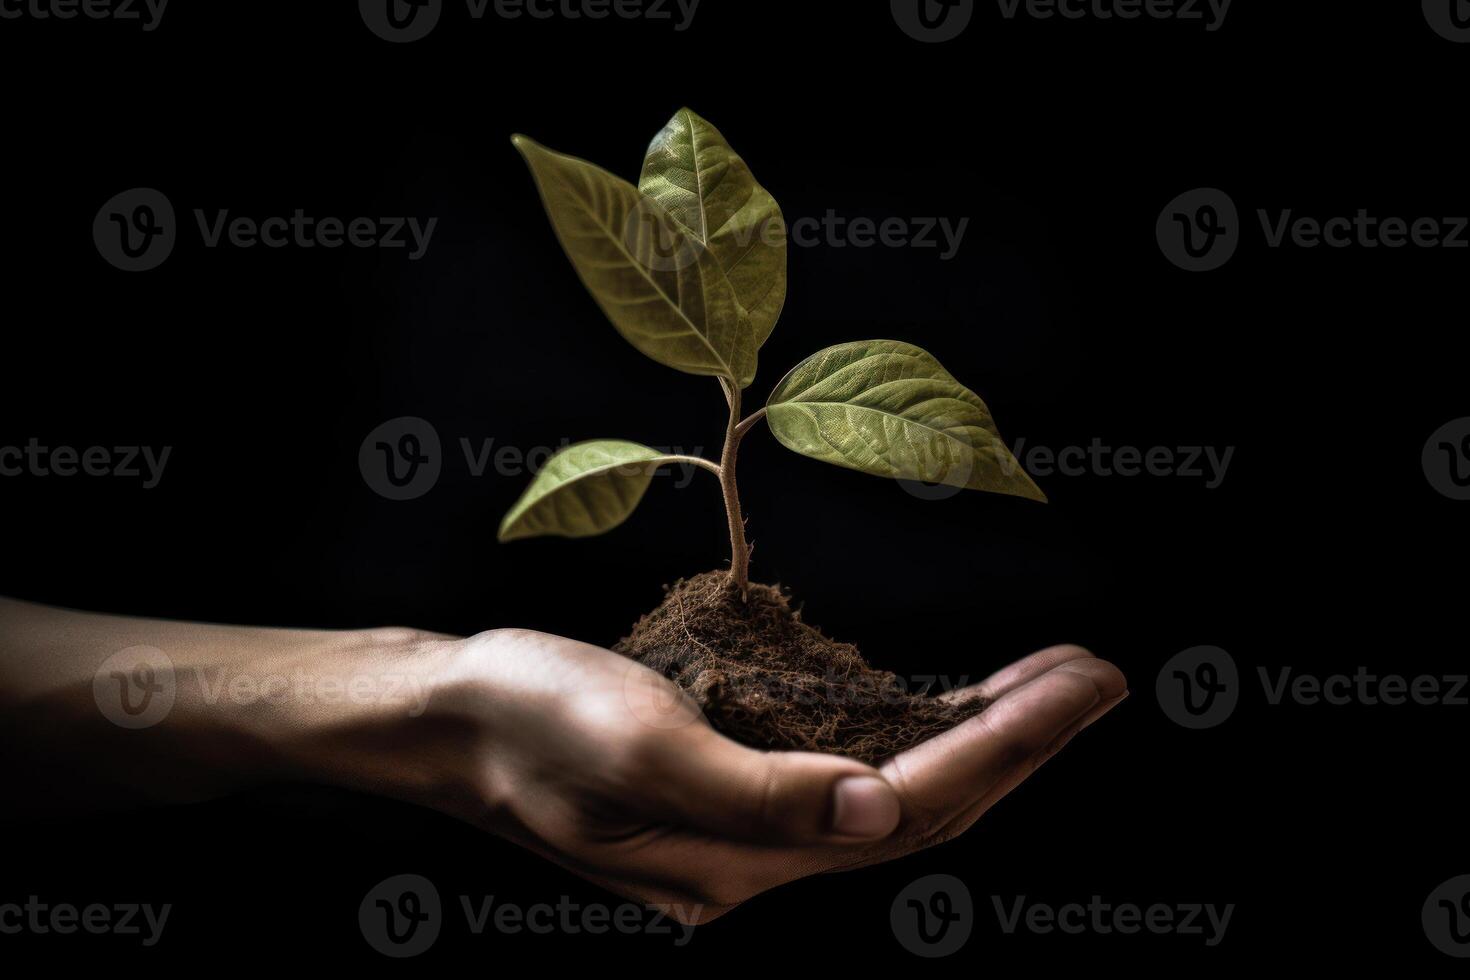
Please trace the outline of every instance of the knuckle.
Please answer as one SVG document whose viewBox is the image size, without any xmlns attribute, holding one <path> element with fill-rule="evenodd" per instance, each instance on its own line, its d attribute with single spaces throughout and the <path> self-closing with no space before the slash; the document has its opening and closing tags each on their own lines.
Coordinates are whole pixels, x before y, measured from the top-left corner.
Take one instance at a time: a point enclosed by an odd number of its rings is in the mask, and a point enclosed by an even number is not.
<svg viewBox="0 0 1470 980">
<path fill-rule="evenodd" d="M 659 773 L 664 768 L 667 749 L 666 741 L 655 730 L 638 727 L 630 729 L 620 726 L 615 733 L 609 733 L 605 740 L 609 773 L 617 782 L 634 785 L 643 785 L 651 775 Z"/>
<path fill-rule="evenodd" d="M 758 827 L 778 827 L 782 818 L 781 809 L 781 801 L 783 797 L 783 780 L 779 767 L 763 759 L 750 778 L 754 786 L 754 812 L 753 817 Z"/>
<path fill-rule="evenodd" d="M 882 772 L 901 800 L 903 819 L 902 827 L 897 833 L 897 839 L 910 849 L 924 845 L 929 838 L 944 822 L 941 812 L 920 802 L 913 789 L 912 780 L 907 771 L 904 757 L 899 754 L 885 763 Z"/>
<path fill-rule="evenodd" d="M 985 733 L 984 737 L 990 746 L 994 755 L 996 767 L 1003 772 L 1010 771 L 1024 764 L 1035 753 L 1035 748 L 1024 743 L 1006 730 L 1004 719 L 994 715 L 982 714 L 979 718 L 979 725 Z"/>
</svg>

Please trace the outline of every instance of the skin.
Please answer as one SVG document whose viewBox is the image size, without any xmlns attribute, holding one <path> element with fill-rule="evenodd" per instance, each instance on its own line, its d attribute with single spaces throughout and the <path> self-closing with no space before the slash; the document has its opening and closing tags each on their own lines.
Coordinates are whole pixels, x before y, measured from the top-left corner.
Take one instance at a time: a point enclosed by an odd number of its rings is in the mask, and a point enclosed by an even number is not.
<svg viewBox="0 0 1470 980">
<path fill-rule="evenodd" d="M 997 700 L 987 711 L 875 768 L 831 755 L 752 751 L 712 731 L 685 697 L 662 677 L 605 649 L 548 634 L 500 629 L 465 639 L 404 629 L 329 632 L 217 626 L 94 615 L 0 599 L 0 726 L 18 785 L 11 813 L 207 799 L 271 780 L 302 780 L 368 791 L 428 806 L 507 838 L 622 896 L 665 908 L 685 923 L 705 923 L 764 891 L 802 877 L 895 859 L 959 835 L 1074 737 L 1128 696 L 1118 668 L 1073 645 L 1042 650 L 947 698 L 985 695 Z M 140 644 L 163 652 L 171 663 L 174 704 L 158 724 L 135 730 L 118 727 L 100 711 L 93 680 L 109 656 Z"/>
</svg>

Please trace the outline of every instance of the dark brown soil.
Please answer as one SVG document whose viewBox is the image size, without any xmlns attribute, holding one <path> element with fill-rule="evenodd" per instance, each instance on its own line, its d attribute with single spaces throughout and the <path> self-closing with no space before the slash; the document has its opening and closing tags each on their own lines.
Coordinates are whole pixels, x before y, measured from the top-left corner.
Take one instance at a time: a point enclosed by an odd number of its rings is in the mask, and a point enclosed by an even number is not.
<svg viewBox="0 0 1470 980">
<path fill-rule="evenodd" d="M 723 572 L 708 572 L 674 584 L 659 607 L 643 617 L 613 649 L 663 674 L 690 695 L 716 730 L 755 748 L 837 753 L 873 764 L 982 712 L 989 703 L 981 697 L 953 703 L 910 693 L 893 673 L 871 669 L 855 646 L 834 641 L 803 621 L 778 588 L 753 583 L 745 601 Z"/>
</svg>

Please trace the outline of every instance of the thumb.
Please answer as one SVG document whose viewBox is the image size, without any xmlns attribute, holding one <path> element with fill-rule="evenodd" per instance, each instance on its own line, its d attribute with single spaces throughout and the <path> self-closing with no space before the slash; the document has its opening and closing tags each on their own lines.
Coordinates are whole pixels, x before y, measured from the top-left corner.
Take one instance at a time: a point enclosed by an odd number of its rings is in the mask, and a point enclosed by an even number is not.
<svg viewBox="0 0 1470 980">
<path fill-rule="evenodd" d="M 665 741 L 666 748 L 656 766 L 659 795 L 689 823 L 721 836 L 746 841 L 790 844 L 851 843 L 881 839 L 898 827 L 901 807 L 896 792 L 875 768 L 837 756 L 803 752 L 763 752 L 744 747 L 703 725 L 693 725 Z"/>
</svg>

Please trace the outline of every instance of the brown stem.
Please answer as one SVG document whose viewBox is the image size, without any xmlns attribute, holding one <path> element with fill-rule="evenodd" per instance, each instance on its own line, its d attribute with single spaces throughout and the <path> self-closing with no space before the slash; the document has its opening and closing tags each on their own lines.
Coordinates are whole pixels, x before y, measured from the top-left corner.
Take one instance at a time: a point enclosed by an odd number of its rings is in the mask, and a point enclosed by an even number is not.
<svg viewBox="0 0 1470 980">
<path fill-rule="evenodd" d="M 748 432 L 752 428 L 766 415 L 767 409 L 763 407 L 739 423 L 736 429 L 736 434 L 737 440 L 742 439 Z"/>
<path fill-rule="evenodd" d="M 720 467 L 713 462 L 702 457 L 685 455 L 672 455 L 661 458 L 663 463 L 687 464 L 702 468 L 712 473 L 718 478 L 721 474 Z"/>
<path fill-rule="evenodd" d="M 730 582 L 741 591 L 742 598 L 748 597 L 749 581 L 749 549 L 746 541 L 744 523 L 736 480 L 736 458 L 740 439 L 739 420 L 741 393 L 737 386 L 722 380 L 729 406 L 729 416 L 720 467 L 721 482 L 726 506 L 732 550 Z"/>
</svg>

